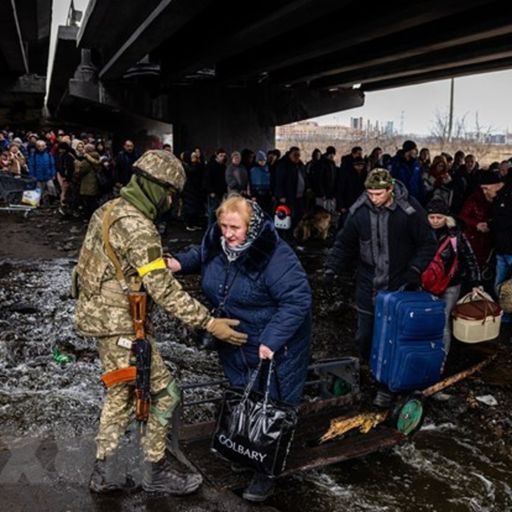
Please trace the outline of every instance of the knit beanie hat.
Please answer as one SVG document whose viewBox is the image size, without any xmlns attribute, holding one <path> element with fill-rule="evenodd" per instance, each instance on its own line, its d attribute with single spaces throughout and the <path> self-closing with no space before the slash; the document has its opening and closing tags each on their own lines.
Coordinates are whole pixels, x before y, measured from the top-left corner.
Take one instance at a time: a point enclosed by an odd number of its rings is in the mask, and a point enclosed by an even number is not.
<svg viewBox="0 0 512 512">
<path fill-rule="evenodd" d="M 428 214 L 439 214 L 448 216 L 450 212 L 448 206 L 444 200 L 439 198 L 434 198 L 427 204 L 426 209 Z"/>
<path fill-rule="evenodd" d="M 262 161 L 266 161 L 267 159 L 266 153 L 264 151 L 260 150 L 256 152 L 256 162 Z"/>
</svg>

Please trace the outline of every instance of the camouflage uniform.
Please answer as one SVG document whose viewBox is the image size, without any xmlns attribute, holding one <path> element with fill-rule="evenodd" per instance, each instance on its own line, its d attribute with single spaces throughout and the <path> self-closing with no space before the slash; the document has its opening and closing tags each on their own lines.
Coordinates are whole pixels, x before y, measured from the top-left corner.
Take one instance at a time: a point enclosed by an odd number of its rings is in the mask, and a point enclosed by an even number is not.
<svg viewBox="0 0 512 512">
<path fill-rule="evenodd" d="M 97 337 L 100 359 L 106 372 L 132 365 L 134 361 L 130 350 L 116 344 L 121 336 L 134 340 L 134 333 L 127 296 L 116 276 L 115 268 L 106 252 L 102 237 L 102 220 L 111 201 L 97 210 L 92 217 L 80 254 L 79 261 L 76 269 L 80 291 L 75 316 L 77 328 L 82 334 Z M 137 208 L 124 198 L 117 198 L 110 215 L 109 239 L 112 247 L 120 262 L 126 282 L 131 289 L 138 290 L 142 284 L 151 299 L 177 318 L 194 327 L 204 327 L 210 318 L 207 309 L 184 291 L 171 272 L 167 270 L 163 259 L 161 240 L 153 222 Z M 179 392 L 176 384 L 166 367 L 155 344 L 152 340 L 151 390 L 152 398 L 150 414 L 143 443 L 146 461 L 155 462 L 160 460 L 165 452 L 168 423 L 179 400 Z M 114 452 L 128 424 L 133 408 L 133 386 L 122 382 L 109 387 L 101 415 L 99 431 L 97 437 L 97 459 L 103 459 Z M 146 330 L 151 334 L 151 327 L 147 325 Z"/>
</svg>

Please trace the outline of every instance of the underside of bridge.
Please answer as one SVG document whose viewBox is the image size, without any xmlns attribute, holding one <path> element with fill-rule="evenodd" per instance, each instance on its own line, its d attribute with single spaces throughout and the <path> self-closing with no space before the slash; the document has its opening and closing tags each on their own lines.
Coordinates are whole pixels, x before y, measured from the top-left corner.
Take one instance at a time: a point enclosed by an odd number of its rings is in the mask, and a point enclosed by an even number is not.
<svg viewBox="0 0 512 512">
<path fill-rule="evenodd" d="M 80 28 L 70 27 L 75 34 L 59 33 L 54 69 L 51 79 L 49 107 L 56 116 L 129 131 L 142 117 L 172 123 L 177 150 L 200 143 L 209 151 L 219 145 L 269 147 L 273 142 L 274 126 L 363 105 L 365 92 L 493 70 L 506 69 L 512 67 L 512 3 L 469 0 L 395 1 L 376 3 L 347 0 L 265 0 L 244 3 L 244 8 L 234 9 L 232 2 L 207 0 L 147 0 L 140 2 L 90 0 Z"/>
<path fill-rule="evenodd" d="M 25 125 L 39 122 L 43 105 L 45 93 L 52 6 L 51 0 L 5 0 L 1 2 L 0 25 L 0 125 Z"/>
</svg>

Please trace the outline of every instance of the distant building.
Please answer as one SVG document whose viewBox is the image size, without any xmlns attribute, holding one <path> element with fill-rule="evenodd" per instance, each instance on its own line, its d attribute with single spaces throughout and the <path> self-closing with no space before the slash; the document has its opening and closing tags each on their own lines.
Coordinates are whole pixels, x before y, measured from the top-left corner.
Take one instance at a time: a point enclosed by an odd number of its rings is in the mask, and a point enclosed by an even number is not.
<svg viewBox="0 0 512 512">
<path fill-rule="evenodd" d="M 390 137 L 394 136 L 395 134 L 394 122 L 392 121 L 387 121 L 385 130 L 385 134 Z"/>
<path fill-rule="evenodd" d="M 507 143 L 507 135 L 505 134 L 490 134 L 486 136 L 486 143 L 491 144 L 501 145 Z"/>
<path fill-rule="evenodd" d="M 350 121 L 350 125 L 351 129 L 358 131 L 362 131 L 363 129 L 363 119 L 362 117 L 354 118 L 351 117 Z"/>
</svg>

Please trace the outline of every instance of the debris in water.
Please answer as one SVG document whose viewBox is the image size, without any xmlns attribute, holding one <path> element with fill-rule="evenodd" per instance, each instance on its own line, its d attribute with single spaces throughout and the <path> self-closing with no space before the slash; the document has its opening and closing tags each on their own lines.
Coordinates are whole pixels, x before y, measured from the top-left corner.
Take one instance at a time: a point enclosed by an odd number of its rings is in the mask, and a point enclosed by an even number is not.
<svg viewBox="0 0 512 512">
<path fill-rule="evenodd" d="M 498 402 L 494 396 L 490 395 L 483 395 L 481 396 L 477 396 L 476 399 L 479 402 L 492 407 L 498 405 Z"/>
<path fill-rule="evenodd" d="M 54 346 L 52 349 L 52 353 L 53 359 L 56 362 L 60 364 L 64 364 L 72 362 L 73 360 L 72 356 L 65 354 L 60 351 L 58 347 Z"/>
</svg>

